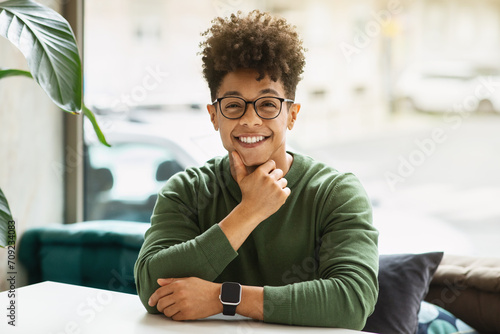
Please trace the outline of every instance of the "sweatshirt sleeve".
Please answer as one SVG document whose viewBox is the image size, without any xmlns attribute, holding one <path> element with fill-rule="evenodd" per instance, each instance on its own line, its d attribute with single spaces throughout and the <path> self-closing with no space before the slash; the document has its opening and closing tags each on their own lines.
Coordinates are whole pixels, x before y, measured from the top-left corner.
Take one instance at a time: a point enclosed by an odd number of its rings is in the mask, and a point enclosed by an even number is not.
<svg viewBox="0 0 500 334">
<path fill-rule="evenodd" d="M 188 175 L 181 173 L 171 178 L 159 193 L 151 220 L 151 226 L 145 234 L 145 240 L 139 253 L 134 270 L 137 292 L 143 304 L 149 313 L 158 313 L 157 309 L 147 304 L 149 297 L 159 286 L 156 282 L 158 278 L 174 278 L 195 276 L 205 280 L 213 281 L 237 255 L 219 226 L 215 224 L 204 232 L 200 230 L 197 220 L 198 195 L 196 189 L 196 175 Z"/>
<path fill-rule="evenodd" d="M 323 202 L 321 245 L 315 259 L 318 263 L 318 279 L 281 286 L 264 286 L 264 322 L 300 325 L 349 328 L 359 330 L 363 328 L 368 316 L 373 312 L 378 295 L 378 231 L 373 227 L 371 206 L 367 195 L 356 177 L 347 173 L 345 178 L 336 184 Z"/>
</svg>

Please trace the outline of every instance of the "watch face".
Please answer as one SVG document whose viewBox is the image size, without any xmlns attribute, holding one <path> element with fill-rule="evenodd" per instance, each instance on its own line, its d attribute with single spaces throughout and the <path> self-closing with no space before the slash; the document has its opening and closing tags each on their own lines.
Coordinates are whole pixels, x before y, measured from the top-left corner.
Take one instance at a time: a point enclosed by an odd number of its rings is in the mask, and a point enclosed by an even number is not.
<svg viewBox="0 0 500 334">
<path fill-rule="evenodd" d="M 227 303 L 238 303 L 240 302 L 240 298 L 241 286 L 237 283 L 224 283 L 223 285 L 221 297 L 221 301 Z"/>
</svg>

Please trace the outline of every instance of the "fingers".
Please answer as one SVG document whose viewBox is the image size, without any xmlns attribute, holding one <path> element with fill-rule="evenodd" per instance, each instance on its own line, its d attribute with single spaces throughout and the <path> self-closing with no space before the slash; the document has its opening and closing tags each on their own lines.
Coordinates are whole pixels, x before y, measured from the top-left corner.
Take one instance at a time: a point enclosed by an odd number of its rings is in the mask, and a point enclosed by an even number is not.
<svg viewBox="0 0 500 334">
<path fill-rule="evenodd" d="M 281 169 L 277 168 L 273 170 L 269 173 L 276 181 L 277 181 L 283 178 L 284 174 L 284 173 Z"/>
<path fill-rule="evenodd" d="M 220 285 L 212 282 L 203 280 L 195 277 L 186 277 L 184 278 L 178 278 L 158 279 L 157 281 L 161 286 L 150 297 L 149 305 L 156 308 L 159 312 L 174 320 L 192 320 L 206 317 L 218 313 L 220 307 L 220 303 L 217 297 L 220 291 Z"/>
<path fill-rule="evenodd" d="M 175 280 L 172 278 L 159 278 L 157 281 L 157 282 L 160 286 L 164 286 L 173 282 Z"/>
<path fill-rule="evenodd" d="M 281 190 L 282 189 L 286 188 L 288 182 L 287 181 L 285 178 L 280 178 L 280 179 L 275 182 L 280 186 Z"/>
<path fill-rule="evenodd" d="M 157 281 L 160 286 L 150 297 L 148 301 L 148 305 L 152 307 L 156 305 L 161 298 L 167 295 L 172 293 L 172 290 L 167 286 L 175 280 L 171 278 L 167 279 L 163 279 L 161 278 L 157 280 Z"/>
<path fill-rule="evenodd" d="M 266 173 L 270 173 L 276 170 L 276 164 L 274 160 L 268 160 L 268 161 L 261 165 L 259 168 L 260 169 Z"/>
<path fill-rule="evenodd" d="M 238 152 L 233 150 L 231 153 L 233 160 L 233 165 L 235 170 L 236 176 L 236 180 L 239 185 L 242 179 L 249 175 L 247 170 Z M 274 173 L 275 179 L 277 180 L 283 177 L 283 171 L 276 168 L 276 164 L 274 160 L 269 160 L 262 165 L 258 168 L 267 174 Z"/>
<path fill-rule="evenodd" d="M 276 183 L 285 193 L 286 197 L 290 196 L 291 191 L 287 186 L 288 182 L 286 178 L 283 177 L 284 173 L 281 169 L 277 168 L 270 172 L 271 177 L 273 177 Z"/>
<path fill-rule="evenodd" d="M 165 296 L 159 300 L 156 306 L 157 310 L 160 312 L 170 317 L 172 315 L 167 315 L 168 314 L 164 311 L 168 308 L 170 309 L 168 313 L 171 314 L 175 313 L 173 312 L 175 301 L 174 302 L 173 298 L 169 298 L 169 296 Z"/>
<path fill-rule="evenodd" d="M 157 281 L 160 286 L 151 296 L 148 302 L 149 306 L 156 306 L 157 310 L 162 313 L 168 317 L 172 317 L 179 312 L 178 306 L 175 303 L 175 298 L 173 298 L 173 291 L 170 285 L 168 285 L 174 281 L 172 278 L 166 279 L 159 278 Z"/>
<path fill-rule="evenodd" d="M 257 187 L 259 192 L 273 191 L 267 186 L 263 187 L 266 177 L 267 181 L 271 181 L 283 191 L 285 200 L 291 192 L 289 188 L 287 188 L 287 181 L 284 177 L 284 171 L 276 166 L 276 162 L 273 160 L 269 160 L 261 165 L 253 172 L 249 174 L 247 169 L 242 160 L 241 157 L 237 151 L 232 151 L 231 154 L 233 166 L 237 182 L 243 193 L 252 194 L 250 193 L 256 189 L 251 189 Z M 247 178 L 252 178 L 248 183 L 243 180 Z M 251 195 L 247 195 L 247 198 L 255 198 Z"/>
<path fill-rule="evenodd" d="M 157 305 L 157 307 L 158 311 L 162 313 L 166 316 L 171 318 L 175 315 L 180 312 L 179 306 L 175 303 L 175 301 L 171 299 L 167 297 L 162 298 Z"/>
<path fill-rule="evenodd" d="M 283 177 L 284 173 L 282 169 L 278 168 L 276 168 L 276 164 L 274 160 L 268 160 L 268 161 L 261 165 L 258 169 L 260 169 L 263 173 L 267 174 L 274 179 L 275 182 L 279 185 L 281 189 L 284 189 L 287 185 L 287 180 Z M 245 168 L 245 172 L 246 176 L 248 175 Z M 290 191 L 290 189 L 287 190 Z M 240 160 L 241 162 L 241 157 Z"/>
</svg>

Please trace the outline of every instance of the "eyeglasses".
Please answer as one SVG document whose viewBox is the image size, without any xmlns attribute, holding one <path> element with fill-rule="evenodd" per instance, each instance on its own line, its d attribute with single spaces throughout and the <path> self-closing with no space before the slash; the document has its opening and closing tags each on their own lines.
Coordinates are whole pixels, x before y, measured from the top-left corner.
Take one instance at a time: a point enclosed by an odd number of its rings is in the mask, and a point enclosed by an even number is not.
<svg viewBox="0 0 500 334">
<path fill-rule="evenodd" d="M 223 116 L 229 119 L 239 119 L 245 114 L 248 104 L 253 104 L 255 111 L 260 118 L 269 120 L 278 117 L 281 111 L 283 102 L 295 103 L 293 100 L 277 97 L 261 97 L 253 101 L 247 101 L 239 97 L 231 97 L 229 96 L 216 99 L 212 104 L 214 105 L 218 102 L 220 111 Z"/>
</svg>

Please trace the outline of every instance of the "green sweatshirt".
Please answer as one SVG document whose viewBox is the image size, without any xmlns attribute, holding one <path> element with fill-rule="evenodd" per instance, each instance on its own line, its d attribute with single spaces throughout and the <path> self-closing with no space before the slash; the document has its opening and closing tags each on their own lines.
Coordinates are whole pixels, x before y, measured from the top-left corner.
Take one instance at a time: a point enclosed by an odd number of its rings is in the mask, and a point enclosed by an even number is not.
<svg viewBox="0 0 500 334">
<path fill-rule="evenodd" d="M 214 282 L 234 281 L 245 285 L 264 286 L 264 322 L 362 329 L 368 316 L 373 312 L 378 294 L 378 251 L 377 247 L 378 233 L 372 224 L 371 206 L 368 197 L 358 179 L 352 174 L 339 172 L 306 156 L 290 152 L 295 157 L 286 177 L 291 193 L 286 202 L 277 212 L 258 225 L 236 253 L 218 224 L 241 200 L 242 196 L 238 185 L 231 175 L 228 156 L 214 158 L 199 168 L 190 168 L 171 177 L 160 191 L 151 220 L 151 226 L 145 235 L 145 240 L 135 266 L 135 275 L 138 294 L 148 312 L 157 313 L 156 308 L 147 304 L 149 297 L 159 287 L 156 278 L 195 277 Z"/>
</svg>

